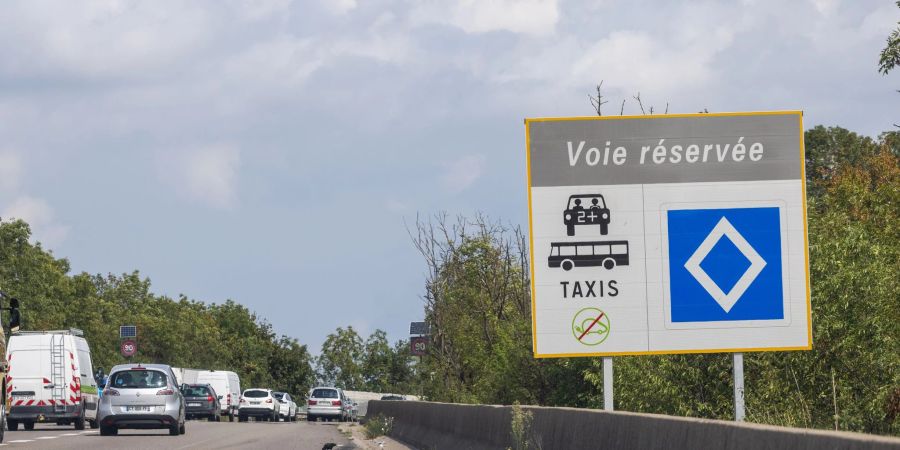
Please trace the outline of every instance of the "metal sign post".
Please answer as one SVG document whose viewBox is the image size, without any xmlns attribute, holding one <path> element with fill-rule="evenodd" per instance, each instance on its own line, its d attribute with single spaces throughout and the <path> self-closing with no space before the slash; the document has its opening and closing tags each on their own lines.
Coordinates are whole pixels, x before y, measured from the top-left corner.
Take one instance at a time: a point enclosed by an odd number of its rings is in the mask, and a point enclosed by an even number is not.
<svg viewBox="0 0 900 450">
<path fill-rule="evenodd" d="M 604 410 L 609 411 L 614 411 L 613 394 L 613 362 L 612 357 L 602 357 L 603 367 L 603 383 L 604 405 Z"/>
<path fill-rule="evenodd" d="M 735 421 L 739 422 L 743 422 L 745 418 L 744 389 L 743 357 L 743 353 L 733 353 L 734 394 Z"/>
</svg>

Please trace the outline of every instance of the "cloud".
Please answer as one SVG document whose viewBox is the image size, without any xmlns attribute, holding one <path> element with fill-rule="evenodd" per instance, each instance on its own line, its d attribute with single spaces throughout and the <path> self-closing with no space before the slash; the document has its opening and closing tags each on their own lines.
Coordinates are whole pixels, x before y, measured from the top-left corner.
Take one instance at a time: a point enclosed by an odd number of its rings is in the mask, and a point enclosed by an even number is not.
<svg viewBox="0 0 900 450">
<path fill-rule="evenodd" d="M 424 25 L 437 23 L 454 26 L 472 34 L 500 31 L 537 35 L 545 35 L 552 34 L 559 19 L 559 8 L 556 0 L 458 0 L 454 2 L 448 1 L 433 1 L 421 4 L 412 11 L 411 18 L 414 23 Z"/>
<path fill-rule="evenodd" d="M 16 154 L 11 152 L 0 152 L 0 193 L 11 191 L 18 187 L 22 171 L 22 165 L 20 157 Z"/>
<path fill-rule="evenodd" d="M 460 158 L 454 161 L 442 164 L 444 171 L 440 178 L 441 183 L 446 190 L 452 193 L 458 193 L 465 190 L 481 177 L 484 172 L 486 164 L 486 158 L 482 155 L 468 155 Z"/>
<path fill-rule="evenodd" d="M 0 215 L 3 219 L 21 219 L 30 224 L 33 233 L 34 239 L 43 243 L 46 247 L 51 248 L 62 243 L 68 235 L 69 227 L 55 222 L 55 215 L 53 210 L 45 200 L 28 196 L 21 196 L 12 202 Z"/>
<path fill-rule="evenodd" d="M 358 4 L 356 0 L 323 0 L 324 7 L 333 13 L 340 14 L 344 14 L 356 8 Z"/>
<path fill-rule="evenodd" d="M 237 205 L 237 193 L 236 186 L 240 161 L 240 153 L 237 147 L 227 144 L 215 144 L 206 146 L 184 150 L 178 153 L 165 155 L 160 169 L 163 181 L 171 181 L 175 183 L 179 192 L 193 200 L 218 209 L 230 209 Z M 175 174 L 174 180 L 171 174 Z"/>
</svg>

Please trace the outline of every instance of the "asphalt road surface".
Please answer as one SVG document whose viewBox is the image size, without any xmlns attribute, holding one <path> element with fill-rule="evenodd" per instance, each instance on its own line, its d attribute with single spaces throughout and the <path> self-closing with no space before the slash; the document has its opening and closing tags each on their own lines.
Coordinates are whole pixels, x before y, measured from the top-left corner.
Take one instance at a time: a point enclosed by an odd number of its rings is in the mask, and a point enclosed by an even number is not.
<svg viewBox="0 0 900 450">
<path fill-rule="evenodd" d="M 120 430 L 118 436 L 101 437 L 98 430 L 75 431 L 72 426 L 60 426 L 38 423 L 33 431 L 6 431 L 1 447 L 39 450 L 48 449 L 164 449 L 168 450 L 189 449 L 300 449 L 321 450 L 326 443 L 336 443 L 335 450 L 356 448 L 337 430 L 337 423 L 279 422 L 255 422 L 243 423 L 188 421 L 185 435 L 169 436 L 167 430 Z"/>
</svg>

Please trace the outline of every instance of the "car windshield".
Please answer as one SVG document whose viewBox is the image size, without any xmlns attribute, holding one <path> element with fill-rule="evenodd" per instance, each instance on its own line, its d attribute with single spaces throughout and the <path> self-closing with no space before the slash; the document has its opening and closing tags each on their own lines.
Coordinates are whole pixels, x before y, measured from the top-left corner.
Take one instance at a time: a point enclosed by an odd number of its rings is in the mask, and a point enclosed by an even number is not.
<svg viewBox="0 0 900 450">
<path fill-rule="evenodd" d="M 333 389 L 315 389 L 310 397 L 319 398 L 339 398 L 337 391 Z"/>
<path fill-rule="evenodd" d="M 138 369 L 120 371 L 115 373 L 110 377 L 109 384 L 116 388 L 133 388 L 137 389 L 150 388 L 159 388 L 167 386 L 167 377 L 163 372 L 152 370 Z"/>
<path fill-rule="evenodd" d="M 189 386 L 184 389 L 183 394 L 184 396 L 193 397 L 205 397 L 211 394 L 206 386 Z"/>
<path fill-rule="evenodd" d="M 262 398 L 270 396 L 268 395 L 270 394 L 266 391 L 260 390 L 249 390 L 244 392 L 244 397 L 253 398 Z"/>
</svg>

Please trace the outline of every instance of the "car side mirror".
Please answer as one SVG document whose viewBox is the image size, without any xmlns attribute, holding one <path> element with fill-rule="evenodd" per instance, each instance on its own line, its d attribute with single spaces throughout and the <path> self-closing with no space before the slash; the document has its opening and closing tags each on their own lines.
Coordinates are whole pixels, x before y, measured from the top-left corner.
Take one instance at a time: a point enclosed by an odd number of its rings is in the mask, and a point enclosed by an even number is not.
<svg viewBox="0 0 900 450">
<path fill-rule="evenodd" d="M 358 404 L 359 403 L 355 402 L 354 401 L 353 406 L 358 406 Z"/>
<path fill-rule="evenodd" d="M 224 396 L 222 395 L 218 395 L 218 399 L 220 400 L 224 398 Z"/>
<path fill-rule="evenodd" d="M 10 314 L 9 325 L 10 333 L 14 333 L 19 331 L 21 318 L 19 310 L 19 300 L 16 298 L 10 298 Z"/>
</svg>

